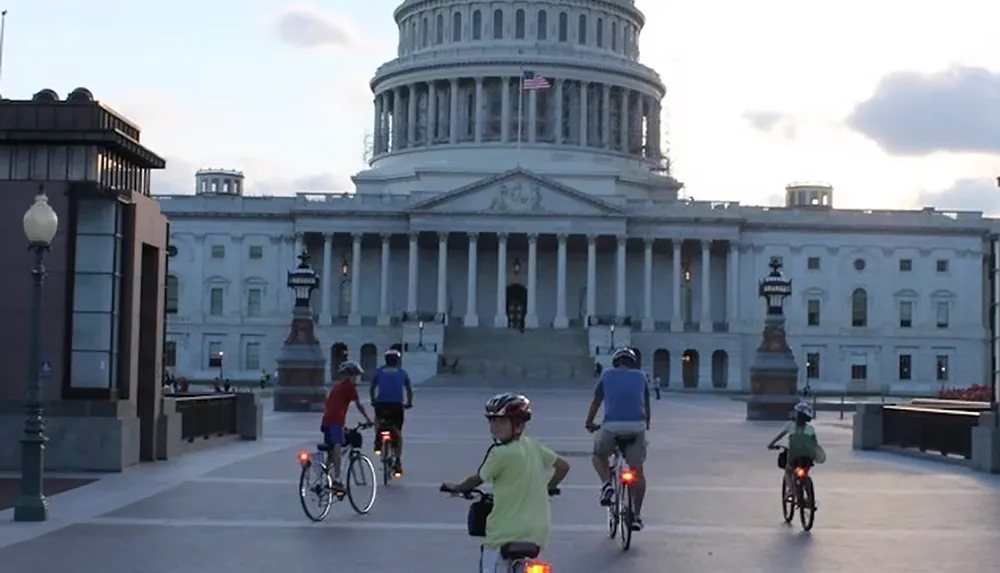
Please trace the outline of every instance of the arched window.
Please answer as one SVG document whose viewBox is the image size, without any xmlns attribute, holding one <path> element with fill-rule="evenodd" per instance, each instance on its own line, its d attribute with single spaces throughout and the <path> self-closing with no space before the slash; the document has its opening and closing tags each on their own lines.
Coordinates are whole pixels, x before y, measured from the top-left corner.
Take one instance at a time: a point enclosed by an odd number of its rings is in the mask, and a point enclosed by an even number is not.
<svg viewBox="0 0 1000 573">
<path fill-rule="evenodd" d="M 503 37 L 504 14 L 502 9 L 495 9 L 493 16 L 493 39 L 502 39 Z"/>
<path fill-rule="evenodd" d="M 482 15 L 480 10 L 474 10 L 472 17 L 472 40 L 480 40 L 482 37 Z"/>
<path fill-rule="evenodd" d="M 515 39 L 524 39 L 526 32 L 525 11 L 522 9 L 518 9 L 515 13 Z"/>
<path fill-rule="evenodd" d="M 436 18 L 435 43 L 437 45 L 443 44 L 444 39 L 444 19 L 442 14 L 438 14 Z"/>
<path fill-rule="evenodd" d="M 428 47 L 429 38 L 428 25 L 428 20 L 425 16 L 421 21 L 421 47 Z"/>
<path fill-rule="evenodd" d="M 614 20 L 611 24 L 611 51 L 617 51 L 618 47 L 617 46 L 618 24 Z"/>
<path fill-rule="evenodd" d="M 167 275 L 165 283 L 165 310 L 166 314 L 177 314 L 179 306 L 179 281 L 177 277 L 173 275 Z"/>
<path fill-rule="evenodd" d="M 862 288 L 857 288 L 852 292 L 851 299 L 851 305 L 852 327 L 867 327 L 868 311 L 868 298 L 866 290 Z"/>
<path fill-rule="evenodd" d="M 604 22 L 603 18 L 597 18 L 596 23 L 596 46 L 600 48 L 603 47 L 604 33 Z"/>
<path fill-rule="evenodd" d="M 411 50 L 416 50 L 418 47 L 418 43 L 419 37 L 417 31 L 417 21 L 415 18 L 411 20 L 410 29 L 410 40 Z"/>
<path fill-rule="evenodd" d="M 578 26 L 578 43 L 581 45 L 585 45 L 587 42 L 587 19 L 586 15 L 581 14 L 579 17 Z"/>
<path fill-rule="evenodd" d="M 460 42 L 461 40 L 462 17 L 460 12 L 456 12 L 453 14 L 452 29 L 452 42 Z"/>
<path fill-rule="evenodd" d="M 548 25 L 547 20 L 547 12 L 544 10 L 539 10 L 537 17 L 537 40 L 547 40 L 547 29 Z"/>
<path fill-rule="evenodd" d="M 561 12 L 559 15 L 558 25 L 559 29 L 558 34 L 558 38 L 560 42 L 568 42 L 568 14 L 565 12 Z"/>
</svg>

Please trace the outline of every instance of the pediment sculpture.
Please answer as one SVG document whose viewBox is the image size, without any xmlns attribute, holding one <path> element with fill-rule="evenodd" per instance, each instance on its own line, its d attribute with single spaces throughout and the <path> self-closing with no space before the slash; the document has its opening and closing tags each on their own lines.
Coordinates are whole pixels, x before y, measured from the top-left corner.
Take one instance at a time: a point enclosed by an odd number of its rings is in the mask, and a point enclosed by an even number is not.
<svg viewBox="0 0 1000 573">
<path fill-rule="evenodd" d="M 512 213 L 525 212 L 541 212 L 542 191 L 538 184 L 528 184 L 518 181 L 505 183 L 500 185 L 496 195 L 489 206 L 488 211 L 495 212 L 508 212 Z"/>
</svg>

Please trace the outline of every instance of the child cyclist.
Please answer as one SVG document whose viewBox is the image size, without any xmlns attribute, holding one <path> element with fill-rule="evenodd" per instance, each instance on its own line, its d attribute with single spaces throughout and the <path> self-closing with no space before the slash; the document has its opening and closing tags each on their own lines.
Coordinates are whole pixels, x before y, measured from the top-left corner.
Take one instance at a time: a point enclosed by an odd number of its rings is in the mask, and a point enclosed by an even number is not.
<svg viewBox="0 0 1000 573">
<path fill-rule="evenodd" d="M 788 447 L 784 462 L 786 491 L 793 491 L 793 471 L 798 467 L 811 467 L 814 463 L 823 464 L 826 460 L 825 452 L 818 442 L 815 430 L 811 423 L 815 416 L 812 408 L 807 402 L 798 402 L 791 413 L 792 418 L 768 445 L 768 449 L 778 449 L 778 442 L 788 436 Z"/>
<path fill-rule="evenodd" d="M 341 457 L 342 449 L 345 439 L 345 429 L 347 413 L 351 403 L 356 404 L 357 408 L 364 418 L 368 426 L 372 426 L 372 421 L 361 402 L 357 390 L 357 382 L 364 370 L 354 361 L 346 361 L 338 367 L 337 375 L 340 379 L 329 392 L 324 404 L 324 411 L 320 430 L 324 433 L 324 443 L 333 447 L 328 453 L 328 466 L 333 470 L 333 483 L 335 491 L 342 491 L 343 487 L 341 480 Z"/>
</svg>

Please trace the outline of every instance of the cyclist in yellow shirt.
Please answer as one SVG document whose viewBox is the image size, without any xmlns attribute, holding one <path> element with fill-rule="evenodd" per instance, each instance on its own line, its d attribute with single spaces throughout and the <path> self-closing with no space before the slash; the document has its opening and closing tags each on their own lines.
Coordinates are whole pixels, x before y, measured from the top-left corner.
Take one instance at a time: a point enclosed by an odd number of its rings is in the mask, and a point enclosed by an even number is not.
<svg viewBox="0 0 1000 573">
<path fill-rule="evenodd" d="M 500 558 L 500 548 L 507 543 L 518 542 L 533 543 L 543 550 L 548 543 L 551 521 L 549 492 L 557 488 L 569 472 L 570 466 L 564 459 L 542 443 L 524 435 L 526 424 L 531 418 L 531 404 L 526 396 L 504 392 L 493 397 L 486 403 L 486 414 L 494 441 L 478 472 L 457 484 L 444 484 L 447 489 L 458 492 L 469 492 L 485 482 L 493 485 L 494 506 L 486 521 L 486 534 L 481 551 L 481 573 L 506 573 L 506 565 Z"/>
</svg>

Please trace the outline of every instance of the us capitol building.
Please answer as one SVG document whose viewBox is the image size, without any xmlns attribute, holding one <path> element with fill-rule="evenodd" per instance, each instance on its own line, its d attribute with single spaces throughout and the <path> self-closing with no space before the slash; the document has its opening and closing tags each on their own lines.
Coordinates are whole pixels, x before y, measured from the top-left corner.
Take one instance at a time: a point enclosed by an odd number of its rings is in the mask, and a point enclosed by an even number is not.
<svg viewBox="0 0 1000 573">
<path fill-rule="evenodd" d="M 354 176 L 355 191 L 282 197 L 245 196 L 242 172 L 208 168 L 197 173 L 195 194 L 158 197 L 171 222 L 166 365 L 179 376 L 254 379 L 271 370 L 287 332 L 292 301 L 285 274 L 306 250 L 322 281 L 313 301 L 319 337 L 334 363 L 348 355 L 373 368 L 392 344 L 402 344 L 407 368 L 418 381 L 437 375 L 495 378 L 591 379 L 595 362 L 606 362 L 610 346 L 631 345 L 639 350 L 644 368 L 672 388 L 737 389 L 744 387 L 764 316 L 756 288 L 771 256 L 781 256 L 795 292 L 786 305 L 789 338 L 800 366 L 800 383 L 826 390 L 922 392 L 989 381 L 992 370 L 992 317 L 995 223 L 978 212 L 835 210 L 833 187 L 815 184 L 789 185 L 784 208 L 679 198 L 682 184 L 670 171 L 661 129 L 661 102 L 667 89 L 656 72 L 640 63 L 638 44 L 645 17 L 630 0 L 483 2 L 464 0 L 406 0 L 393 12 L 399 31 L 398 57 L 378 67 L 370 84 L 374 97 L 370 167 Z"/>
</svg>

